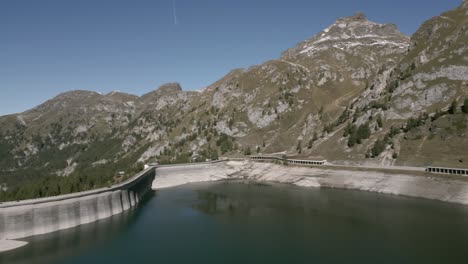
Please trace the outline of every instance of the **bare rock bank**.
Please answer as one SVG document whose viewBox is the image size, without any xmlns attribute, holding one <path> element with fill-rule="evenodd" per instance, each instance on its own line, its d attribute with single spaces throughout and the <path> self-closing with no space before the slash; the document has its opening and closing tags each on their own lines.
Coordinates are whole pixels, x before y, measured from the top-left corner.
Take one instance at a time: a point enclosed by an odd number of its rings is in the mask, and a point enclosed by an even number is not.
<svg viewBox="0 0 468 264">
<path fill-rule="evenodd" d="M 192 165 L 158 168 L 152 187 L 156 189 L 171 187 L 188 183 L 220 180 L 227 179 L 247 179 L 265 182 L 287 183 L 305 187 L 350 189 L 388 194 L 430 199 L 453 203 L 468 205 L 468 182 L 461 179 L 446 178 L 442 177 L 413 175 L 410 171 L 409 173 L 369 171 L 359 171 L 314 167 L 305 167 L 285 166 L 268 163 L 260 163 L 244 161 L 227 161 L 213 164 Z"/>
</svg>

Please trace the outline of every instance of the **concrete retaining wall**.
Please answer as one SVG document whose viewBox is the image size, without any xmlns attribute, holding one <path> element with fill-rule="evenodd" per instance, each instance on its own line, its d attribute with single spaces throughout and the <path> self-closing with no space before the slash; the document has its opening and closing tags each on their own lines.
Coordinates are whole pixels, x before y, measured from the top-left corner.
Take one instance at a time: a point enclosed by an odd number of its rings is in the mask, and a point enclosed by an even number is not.
<svg viewBox="0 0 468 264">
<path fill-rule="evenodd" d="M 130 179 L 120 184 L 107 188 L 46 198 L 4 203 L 0 204 L 0 239 L 15 239 L 48 233 L 89 223 L 115 215 L 136 206 L 141 199 L 151 188 L 151 184 L 154 180 L 155 172 L 154 168 L 152 167 L 136 175 Z"/>
</svg>

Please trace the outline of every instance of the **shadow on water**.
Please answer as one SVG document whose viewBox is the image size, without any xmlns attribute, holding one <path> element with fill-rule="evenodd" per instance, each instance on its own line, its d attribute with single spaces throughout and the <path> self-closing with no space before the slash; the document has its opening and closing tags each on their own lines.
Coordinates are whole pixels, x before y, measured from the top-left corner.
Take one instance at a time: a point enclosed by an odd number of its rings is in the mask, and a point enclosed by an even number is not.
<svg viewBox="0 0 468 264">
<path fill-rule="evenodd" d="M 17 264 L 45 264 L 58 262 L 64 259 L 70 259 L 80 255 L 93 248 L 103 246 L 117 237 L 135 223 L 140 214 L 139 206 L 140 208 L 157 194 L 150 192 L 141 201 L 138 207 L 127 210 L 120 214 L 91 223 L 47 234 L 21 239 L 20 240 L 29 242 L 29 244 L 21 248 L 14 250 L 0 253 L 0 263 Z"/>
<path fill-rule="evenodd" d="M 215 188 L 209 188 L 201 190 L 196 190 L 197 196 L 197 203 L 193 205 L 193 208 L 210 215 L 220 215 L 224 214 L 233 215 L 237 214 L 244 215 L 248 215 L 250 211 L 260 207 L 266 208 L 266 205 L 260 205 L 258 200 L 253 204 L 247 195 L 246 197 L 243 193 L 241 197 L 235 197 L 243 188 L 247 187 L 247 191 L 252 187 L 256 189 L 263 187 L 271 187 L 271 185 L 269 184 L 252 181 L 237 181 L 231 180 L 223 183 L 217 183 Z M 236 188 L 240 186 L 232 185 L 237 184 L 241 186 L 241 188 Z"/>
</svg>

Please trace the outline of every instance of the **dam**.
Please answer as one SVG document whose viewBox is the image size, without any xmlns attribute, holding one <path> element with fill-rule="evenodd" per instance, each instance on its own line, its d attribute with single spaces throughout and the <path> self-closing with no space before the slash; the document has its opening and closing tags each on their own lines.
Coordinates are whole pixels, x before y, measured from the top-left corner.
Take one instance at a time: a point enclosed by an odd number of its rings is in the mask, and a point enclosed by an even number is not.
<svg viewBox="0 0 468 264">
<path fill-rule="evenodd" d="M 155 167 L 150 167 L 131 178 L 119 184 L 107 188 L 103 188 L 94 190 L 51 197 L 13 202 L 0 203 L 0 241 L 11 240 L 49 233 L 60 230 L 70 228 L 104 219 L 120 213 L 138 205 L 139 202 L 149 190 L 155 175 Z"/>
<path fill-rule="evenodd" d="M 271 264 L 298 263 L 357 263 L 364 264 L 387 263 L 421 264 L 436 263 L 463 263 L 462 259 L 468 259 L 468 253 L 465 249 L 468 242 L 468 207 L 422 199 L 418 199 L 374 193 L 324 188 L 307 188 L 289 184 L 263 183 L 246 180 L 217 181 L 186 184 L 171 188 L 160 189 L 153 195 L 147 194 L 138 207 L 115 216 L 82 226 L 24 239 L 30 243 L 16 250 L 0 253 L 0 263 L 17 264 L 92 264 L 163 263 L 248 264 L 267 263 Z M 177 168 L 164 167 L 165 173 L 169 178 L 169 171 Z M 216 163 L 212 167 L 224 167 L 225 163 Z M 195 165 L 201 167 L 208 165 Z"/>
<path fill-rule="evenodd" d="M 159 190 L 191 183 L 227 180 L 244 180 L 257 182 L 287 184 L 303 187 L 308 187 L 334 189 L 347 189 L 403 196 L 423 198 L 453 203 L 468 205 L 468 181 L 458 178 L 434 177 L 432 173 L 421 168 L 414 169 L 394 168 L 379 169 L 371 168 L 364 168 L 358 169 L 333 165 L 324 160 L 287 159 L 275 157 L 254 156 L 249 159 L 226 159 L 208 162 L 172 165 L 152 165 L 126 181 L 108 188 L 104 188 L 83 192 L 38 199 L 4 203 L 0 204 L 0 251 L 23 245 L 20 240 L 15 244 L 13 240 L 49 233 L 90 223 L 116 215 L 137 206 L 144 196 L 152 190 Z"/>
</svg>

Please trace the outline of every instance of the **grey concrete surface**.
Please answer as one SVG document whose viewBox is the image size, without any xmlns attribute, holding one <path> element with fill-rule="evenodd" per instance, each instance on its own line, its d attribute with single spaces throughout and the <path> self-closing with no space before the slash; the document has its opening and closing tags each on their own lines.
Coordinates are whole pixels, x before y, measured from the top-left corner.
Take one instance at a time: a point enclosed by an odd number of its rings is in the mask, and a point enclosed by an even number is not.
<svg viewBox="0 0 468 264">
<path fill-rule="evenodd" d="M 3 203 L 0 204 L 0 241 L 11 240 L 48 233 L 89 223 L 118 214 L 137 205 L 143 195 L 149 190 L 154 179 L 154 167 L 151 167 L 120 184 L 105 188 L 83 192 L 46 198 Z M 11 244 L 5 242 L 6 247 Z"/>
</svg>

